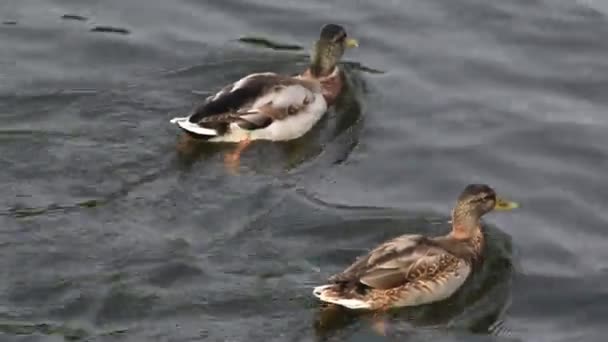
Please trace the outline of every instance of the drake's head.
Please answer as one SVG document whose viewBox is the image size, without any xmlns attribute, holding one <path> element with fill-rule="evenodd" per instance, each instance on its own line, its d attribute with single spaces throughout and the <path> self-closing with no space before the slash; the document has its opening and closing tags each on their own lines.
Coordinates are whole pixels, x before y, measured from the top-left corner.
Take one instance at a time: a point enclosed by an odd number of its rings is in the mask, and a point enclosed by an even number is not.
<svg viewBox="0 0 608 342">
<path fill-rule="evenodd" d="M 348 38 L 346 31 L 342 26 L 335 24 L 327 24 L 322 27 L 319 39 L 314 43 L 311 55 L 311 62 L 310 69 L 313 76 L 320 77 L 331 74 L 343 55 L 347 48 L 351 48 L 358 47 L 358 41 L 352 38 Z"/>
</svg>

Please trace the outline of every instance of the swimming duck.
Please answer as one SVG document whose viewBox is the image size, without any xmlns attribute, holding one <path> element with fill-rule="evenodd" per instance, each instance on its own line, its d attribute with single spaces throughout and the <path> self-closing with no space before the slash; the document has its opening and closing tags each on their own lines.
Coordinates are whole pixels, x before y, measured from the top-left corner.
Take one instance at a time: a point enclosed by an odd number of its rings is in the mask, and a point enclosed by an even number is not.
<svg viewBox="0 0 608 342">
<path fill-rule="evenodd" d="M 313 294 L 322 301 L 335 304 L 352 309 L 381 310 L 426 304 L 446 299 L 461 287 L 471 272 L 474 264 L 480 261 L 484 240 L 480 220 L 483 215 L 493 210 L 508 210 L 516 208 L 518 204 L 500 199 L 492 188 L 484 184 L 470 184 L 462 192 L 452 212 L 452 231 L 445 236 L 431 237 L 420 235 L 402 235 L 380 245 L 364 256 L 358 259 L 342 272 L 329 278 L 329 284 L 313 288 Z"/>
<path fill-rule="evenodd" d="M 342 89 L 341 71 L 338 64 L 346 49 L 358 46 L 356 39 L 348 38 L 345 30 L 341 25 L 328 24 L 322 27 L 319 39 L 314 43 L 309 66 L 302 74 L 293 77 L 271 73 L 257 73 L 249 75 L 225 87 L 216 94 L 210 97 L 189 116 L 176 118 L 170 121 L 192 136 L 212 142 L 232 142 L 239 143 L 236 150 L 231 156 L 233 160 L 238 159 L 243 149 L 253 140 L 285 141 L 298 138 L 311 129 L 338 97 Z"/>
</svg>

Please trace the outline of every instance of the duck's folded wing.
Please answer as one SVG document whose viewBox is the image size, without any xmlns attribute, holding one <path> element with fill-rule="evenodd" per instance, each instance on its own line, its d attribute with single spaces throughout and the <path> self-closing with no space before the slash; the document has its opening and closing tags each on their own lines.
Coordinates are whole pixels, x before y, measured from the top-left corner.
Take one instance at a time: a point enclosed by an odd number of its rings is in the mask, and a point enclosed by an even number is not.
<svg viewBox="0 0 608 342">
<path fill-rule="evenodd" d="M 306 106 L 315 95 L 301 81 L 288 77 L 267 73 L 265 74 L 256 74 L 246 77 L 223 89 L 214 96 L 210 98 L 190 116 L 184 126 L 196 126 L 203 129 L 218 130 L 231 123 L 237 123 L 241 128 L 251 130 L 267 127 L 275 120 L 284 118 L 289 115 L 295 114 Z"/>
<path fill-rule="evenodd" d="M 268 90 L 270 84 L 274 78 L 266 74 L 255 74 L 246 77 L 224 88 L 212 97 L 208 98 L 202 105 L 195 109 L 194 113 L 189 118 L 189 122 L 194 123 L 199 123 L 205 118 L 217 115 L 234 112 L 247 108 L 258 98 L 264 95 L 264 92 Z"/>
<path fill-rule="evenodd" d="M 416 280 L 432 278 L 436 273 L 441 271 L 445 264 L 441 259 L 451 259 L 451 256 L 443 250 L 438 248 L 424 245 L 420 245 L 407 253 L 393 258 L 383 263 L 376 265 L 368 270 L 359 278 L 359 282 L 373 288 L 382 289 L 388 289 L 403 285 Z"/>
<path fill-rule="evenodd" d="M 389 289 L 403 285 L 409 282 L 431 276 L 442 269 L 446 265 L 442 259 L 453 257 L 443 249 L 428 243 L 424 237 L 412 235 L 397 238 L 379 246 L 353 264 L 343 272 L 330 278 L 334 282 L 353 282 L 360 283 L 375 289 Z"/>
</svg>

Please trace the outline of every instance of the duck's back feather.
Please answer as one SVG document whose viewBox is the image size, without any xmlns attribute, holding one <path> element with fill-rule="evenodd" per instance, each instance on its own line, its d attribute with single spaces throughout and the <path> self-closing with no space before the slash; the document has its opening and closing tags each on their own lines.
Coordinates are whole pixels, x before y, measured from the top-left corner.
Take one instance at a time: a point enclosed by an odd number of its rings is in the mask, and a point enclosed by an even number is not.
<svg viewBox="0 0 608 342">
<path fill-rule="evenodd" d="M 234 127 L 239 129 L 251 131 L 265 128 L 269 126 L 276 120 L 281 120 L 305 110 L 309 109 L 309 105 L 321 94 L 320 84 L 307 80 L 269 73 L 261 73 L 247 76 L 236 82 L 225 87 L 215 95 L 210 97 L 187 118 L 177 118 L 172 121 L 189 132 L 211 136 L 221 136 Z"/>
<path fill-rule="evenodd" d="M 464 282 L 470 271 L 470 261 L 473 256 L 473 250 L 467 255 L 459 249 L 459 256 L 453 254 L 448 243 L 419 235 L 403 235 L 380 245 L 354 263 L 342 272 L 328 278 L 331 284 L 316 288 L 313 293 L 322 300 L 334 303 L 340 304 L 346 300 L 351 303 L 356 300 L 362 302 L 356 305 L 362 307 L 366 305 L 370 307 L 391 302 L 401 305 L 416 305 L 443 299 L 450 295 Z"/>
<path fill-rule="evenodd" d="M 208 98 L 205 103 L 198 107 L 190 117 L 189 121 L 193 123 L 199 123 L 203 118 L 226 113 L 235 112 L 251 103 L 264 94 L 269 88 L 273 82 L 276 82 L 279 76 L 275 74 L 252 74 L 230 85 L 225 87 L 212 97 Z"/>
<path fill-rule="evenodd" d="M 367 254 L 361 257 L 354 263 L 342 272 L 332 276 L 329 280 L 336 283 L 344 283 L 357 282 L 373 288 L 386 289 L 401 285 L 408 280 L 408 275 L 416 266 L 435 262 L 438 255 L 445 253 L 445 251 L 434 248 L 426 243 L 426 238 L 420 235 L 404 235 L 388 241 L 377 247 Z"/>
</svg>

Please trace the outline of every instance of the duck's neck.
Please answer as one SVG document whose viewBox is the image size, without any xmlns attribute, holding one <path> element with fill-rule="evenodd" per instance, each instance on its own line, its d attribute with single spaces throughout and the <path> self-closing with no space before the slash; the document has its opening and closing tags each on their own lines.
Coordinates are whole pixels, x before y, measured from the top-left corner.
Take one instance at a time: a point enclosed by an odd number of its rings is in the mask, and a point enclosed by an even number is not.
<svg viewBox="0 0 608 342">
<path fill-rule="evenodd" d="M 455 209 L 452 214 L 452 231 L 447 235 L 449 240 L 464 242 L 470 252 L 470 256 L 473 260 L 477 260 L 481 256 L 484 244 L 484 239 L 479 216 L 468 213 L 461 212 Z"/>
<path fill-rule="evenodd" d="M 338 60 L 336 46 L 320 40 L 313 45 L 308 71 L 313 78 L 322 79 L 332 74 L 336 69 Z"/>
<path fill-rule="evenodd" d="M 320 73 L 315 73 L 315 72 L 312 66 L 309 66 L 300 76 L 304 78 L 318 81 L 322 83 L 329 81 L 332 81 L 335 77 L 339 75 L 339 73 L 340 69 L 336 66 L 332 68 L 330 72 L 325 73 L 325 72 L 318 74 Z"/>
<path fill-rule="evenodd" d="M 455 208 L 452 213 L 452 230 L 449 235 L 454 239 L 463 240 L 474 239 L 481 235 L 481 230 L 480 217 L 468 211 L 463 211 Z"/>
<path fill-rule="evenodd" d="M 321 63 L 317 64 L 311 63 L 311 64 L 308 69 L 310 76 L 317 79 L 322 79 L 327 77 L 334 73 L 336 66 L 325 66 Z"/>
</svg>

